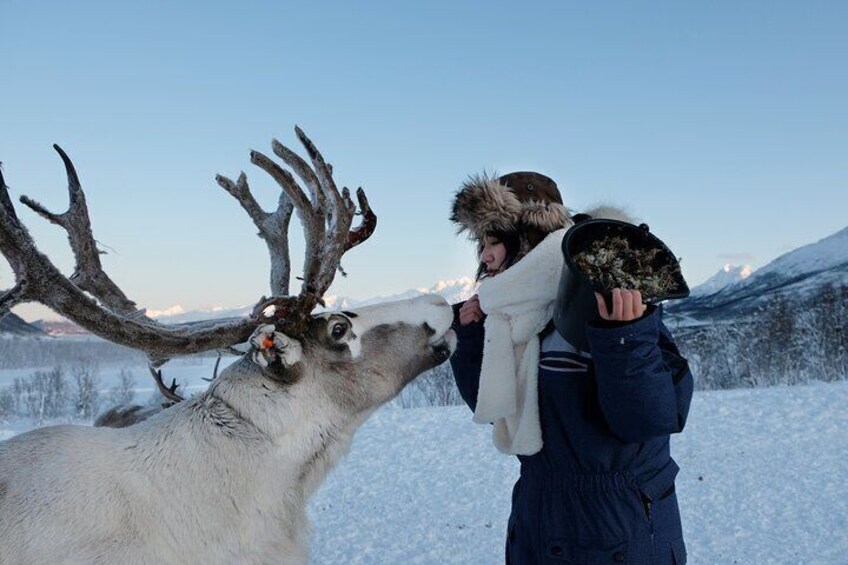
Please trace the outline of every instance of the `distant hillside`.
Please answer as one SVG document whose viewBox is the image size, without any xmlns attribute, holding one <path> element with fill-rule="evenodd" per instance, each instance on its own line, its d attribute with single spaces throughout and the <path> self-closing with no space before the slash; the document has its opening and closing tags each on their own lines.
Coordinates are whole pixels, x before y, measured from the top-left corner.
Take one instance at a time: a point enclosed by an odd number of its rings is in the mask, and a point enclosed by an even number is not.
<svg viewBox="0 0 848 565">
<path fill-rule="evenodd" d="M 786 253 L 750 275 L 727 284 L 705 289 L 696 286 L 689 298 L 671 302 L 665 307 L 671 322 L 680 325 L 695 324 L 749 318 L 757 313 L 764 305 L 776 296 L 792 304 L 800 305 L 807 302 L 825 286 L 848 286 L 848 227 L 828 237 Z"/>
<path fill-rule="evenodd" d="M 9 313 L 8 315 L 0 319 L 0 336 L 4 335 L 13 336 L 43 336 L 45 333 L 35 326 L 28 323 L 13 313 Z"/>
<path fill-rule="evenodd" d="M 705 282 L 691 289 L 691 296 L 704 296 L 713 294 L 732 284 L 749 277 L 753 271 L 749 265 L 739 266 L 727 264 Z"/>
<path fill-rule="evenodd" d="M 423 287 L 409 290 L 398 294 L 357 299 L 339 295 L 330 295 L 325 297 L 325 302 L 328 310 L 346 310 L 379 303 L 401 300 L 432 293 L 441 295 L 450 303 L 455 303 L 469 298 L 474 291 L 475 281 L 469 277 L 439 281 L 429 288 Z M 164 324 L 176 324 L 208 319 L 216 319 L 240 317 L 248 316 L 252 312 L 254 305 L 249 305 L 232 308 L 218 308 L 206 310 L 194 310 L 186 311 L 180 306 L 173 306 L 166 311 L 149 313 L 153 317 Z"/>
<path fill-rule="evenodd" d="M 91 336 L 92 334 L 86 330 L 67 320 L 39 320 L 32 323 L 33 326 L 38 328 L 46 334 L 52 336 Z"/>
<path fill-rule="evenodd" d="M 671 327 L 681 351 L 689 360 L 698 388 L 711 389 L 801 384 L 812 380 L 831 381 L 848 378 L 848 334 L 843 329 L 848 318 L 848 227 L 830 236 L 782 255 L 764 267 L 741 279 L 732 272 L 713 278 L 706 288 L 696 287 L 689 298 L 668 303 L 665 308 L 667 324 Z"/>
</svg>

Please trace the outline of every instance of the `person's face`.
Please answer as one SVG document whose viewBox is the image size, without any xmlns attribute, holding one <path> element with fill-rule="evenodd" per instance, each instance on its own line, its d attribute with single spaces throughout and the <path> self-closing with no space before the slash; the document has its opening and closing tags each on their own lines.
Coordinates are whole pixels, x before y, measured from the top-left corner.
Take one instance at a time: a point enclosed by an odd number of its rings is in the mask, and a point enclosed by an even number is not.
<svg viewBox="0 0 848 565">
<path fill-rule="evenodd" d="M 501 272 L 507 253 L 505 245 L 497 238 L 490 236 L 486 236 L 483 243 L 483 247 L 481 252 L 480 259 L 486 266 L 487 274 L 492 275 Z"/>
</svg>

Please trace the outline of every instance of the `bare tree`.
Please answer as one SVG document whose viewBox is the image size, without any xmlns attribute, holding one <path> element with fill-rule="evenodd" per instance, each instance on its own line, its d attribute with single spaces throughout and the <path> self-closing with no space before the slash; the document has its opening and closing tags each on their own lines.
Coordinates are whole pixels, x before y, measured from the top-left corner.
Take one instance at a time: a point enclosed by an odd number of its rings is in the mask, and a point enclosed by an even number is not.
<svg viewBox="0 0 848 565">
<path fill-rule="evenodd" d="M 848 333 L 844 329 L 848 313 L 848 286 L 824 284 L 809 295 L 777 295 L 766 301 L 751 319 L 734 320 L 728 323 L 719 323 L 678 332 L 678 343 L 689 359 L 697 380 L 696 384 L 700 389 L 769 386 L 779 384 L 799 384 L 815 379 L 826 381 L 848 378 Z"/>
<path fill-rule="evenodd" d="M 118 383 L 109 390 L 109 400 L 112 405 L 127 405 L 133 402 L 135 395 L 135 389 L 137 385 L 133 372 L 127 368 L 123 368 L 120 370 Z"/>
<path fill-rule="evenodd" d="M 743 385 L 739 369 L 738 360 L 734 354 L 738 340 L 745 330 L 744 326 L 717 323 L 687 334 L 682 334 L 678 337 L 681 349 L 689 360 L 691 368 L 697 379 L 697 385 L 699 389 L 719 389 L 739 387 Z"/>
<path fill-rule="evenodd" d="M 99 388 L 100 384 L 98 363 L 91 357 L 78 358 L 71 366 L 70 373 L 74 383 L 73 400 L 76 416 L 87 420 L 93 418 L 99 410 L 100 404 L 100 397 Z"/>
<path fill-rule="evenodd" d="M 13 418 L 17 415 L 14 396 L 11 385 L 0 389 L 0 420 Z"/>
<path fill-rule="evenodd" d="M 846 373 L 848 366 L 848 334 L 845 330 L 845 322 L 848 317 L 848 306 L 846 302 L 848 286 L 824 284 L 817 289 L 806 308 L 801 309 L 797 326 L 806 338 L 804 342 L 806 350 L 804 357 L 814 378 L 825 381 L 831 381 L 848 377 Z"/>
<path fill-rule="evenodd" d="M 432 406 L 448 406 L 460 404 L 462 401 L 456 386 L 451 366 L 448 364 L 443 364 L 432 369 L 421 375 L 414 383 L 414 388 L 421 394 L 427 405 Z"/>
<path fill-rule="evenodd" d="M 763 375 L 762 381 L 769 384 L 798 384 L 806 381 L 802 363 L 804 353 L 797 329 L 797 305 L 792 305 L 785 296 L 777 294 L 771 297 L 764 306 L 758 319 L 758 331 L 756 337 L 756 346 L 761 356 L 758 366 Z"/>
<path fill-rule="evenodd" d="M 31 418 L 37 419 L 40 425 L 47 419 L 54 419 L 60 416 L 65 412 L 69 395 L 69 391 L 66 379 L 61 368 L 57 367 L 48 371 L 36 371 L 27 378 L 18 377 L 14 381 L 12 387 L 13 396 L 16 397 L 17 412 Z"/>
</svg>

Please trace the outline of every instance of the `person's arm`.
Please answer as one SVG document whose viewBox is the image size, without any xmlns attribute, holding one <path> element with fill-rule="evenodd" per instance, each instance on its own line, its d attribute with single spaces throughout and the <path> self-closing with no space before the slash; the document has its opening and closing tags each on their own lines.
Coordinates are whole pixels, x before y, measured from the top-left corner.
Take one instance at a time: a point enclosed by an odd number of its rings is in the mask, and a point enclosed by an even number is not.
<svg viewBox="0 0 848 565">
<path fill-rule="evenodd" d="M 652 438 L 682 431 L 686 421 L 694 387 L 693 377 L 686 361 L 680 354 L 669 331 L 662 322 L 662 310 L 658 306 L 637 320 L 621 323 L 601 322 L 589 325 L 587 332 L 596 375 L 599 401 L 606 420 L 613 434 L 627 442 L 642 442 Z"/>
<path fill-rule="evenodd" d="M 473 322 L 462 325 L 459 319 L 459 311 L 464 303 L 453 304 L 454 318 L 452 328 L 457 334 L 457 347 L 450 361 L 457 387 L 461 396 L 473 412 L 476 406 L 482 360 L 484 331 L 482 321 Z"/>
</svg>

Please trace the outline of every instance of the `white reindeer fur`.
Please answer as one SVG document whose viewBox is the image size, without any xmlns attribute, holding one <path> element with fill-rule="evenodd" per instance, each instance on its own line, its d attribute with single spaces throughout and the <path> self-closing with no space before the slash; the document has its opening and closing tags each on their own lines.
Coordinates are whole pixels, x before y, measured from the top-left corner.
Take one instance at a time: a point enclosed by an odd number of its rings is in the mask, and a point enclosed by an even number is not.
<svg viewBox="0 0 848 565">
<path fill-rule="evenodd" d="M 347 452 L 353 433 L 377 406 L 390 399 L 414 376 L 392 368 L 398 363 L 421 373 L 421 348 L 447 340 L 452 351 L 456 338 L 448 330 L 452 316 L 445 300 L 425 297 L 387 306 L 359 310 L 354 322 L 360 334 L 353 338 L 363 350 L 363 359 L 377 355 L 384 344 L 369 342 L 368 331 L 392 318 L 393 332 L 408 332 L 399 339 L 409 351 L 386 350 L 386 354 L 406 358 L 371 361 L 355 392 L 367 394 L 366 400 L 339 401 L 340 391 L 327 383 L 343 383 L 350 368 L 322 360 L 304 344 L 304 374 L 292 385 L 269 381 L 248 354 L 226 369 L 201 396 L 166 410 L 144 422 L 122 429 L 63 426 L 42 428 L 0 443 L 0 564 L 118 563 L 122 564 L 183 563 L 308 563 L 309 525 L 305 509 L 307 501 L 333 465 Z M 436 333 L 421 338 L 425 321 Z"/>
</svg>

